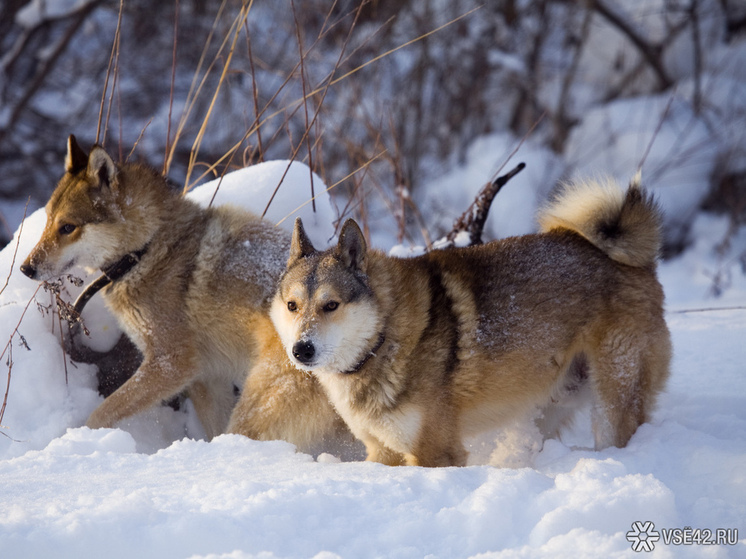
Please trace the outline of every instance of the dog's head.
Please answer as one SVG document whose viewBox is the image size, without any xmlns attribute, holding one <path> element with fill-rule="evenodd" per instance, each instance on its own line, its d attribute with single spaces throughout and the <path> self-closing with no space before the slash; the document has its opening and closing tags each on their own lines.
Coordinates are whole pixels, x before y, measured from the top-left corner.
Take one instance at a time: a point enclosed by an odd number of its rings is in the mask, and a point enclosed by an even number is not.
<svg viewBox="0 0 746 559">
<path fill-rule="evenodd" d="M 99 268 L 122 255 L 120 239 L 127 236 L 120 230 L 124 218 L 117 203 L 120 171 L 118 167 L 101 146 L 94 146 L 88 155 L 83 151 L 71 134 L 68 140 L 65 171 L 46 206 L 47 222 L 40 240 L 21 266 L 21 271 L 30 278 L 44 281 L 60 277 L 75 265 L 93 269 Z"/>
<path fill-rule="evenodd" d="M 281 280 L 271 308 L 271 318 L 291 361 L 303 371 L 346 372 L 354 368 L 370 351 L 380 333 L 382 318 L 366 272 L 368 261 L 366 244 L 362 233 L 354 220 L 348 220 L 343 226 L 337 246 L 323 252 L 315 250 L 304 230 L 299 217 L 295 223 L 287 269 Z"/>
</svg>

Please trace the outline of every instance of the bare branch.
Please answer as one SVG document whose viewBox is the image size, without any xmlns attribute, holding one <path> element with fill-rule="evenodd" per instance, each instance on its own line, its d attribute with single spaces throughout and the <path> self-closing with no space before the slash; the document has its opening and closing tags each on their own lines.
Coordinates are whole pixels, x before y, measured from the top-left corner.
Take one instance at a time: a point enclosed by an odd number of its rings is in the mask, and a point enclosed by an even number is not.
<svg viewBox="0 0 746 559">
<path fill-rule="evenodd" d="M 721 307 L 699 308 L 665 311 L 669 314 L 684 314 L 693 313 L 708 312 L 727 311 L 742 310 L 746 310 L 746 306 L 732 306 L 728 307 Z"/>
<path fill-rule="evenodd" d="M 259 104 L 259 93 L 256 76 L 255 63 L 251 44 L 251 40 L 247 21 L 246 26 L 246 35 L 248 54 L 252 83 L 252 91 L 255 122 L 257 122 L 260 117 Z M 257 140 L 257 145 L 259 156 L 259 161 L 264 161 L 264 149 L 262 141 L 261 129 L 257 128 L 256 132 Z"/>
<path fill-rule="evenodd" d="M 560 153 L 563 151 L 564 145 L 572 125 L 574 124 L 568 116 L 567 107 L 569 97 L 572 83 L 576 76 L 582 54 L 588 38 L 593 11 L 589 7 L 585 12 L 577 46 L 571 63 L 563 79 L 557 107 L 556 111 L 553 118 L 554 130 L 552 141 L 552 147 L 555 152 Z"/>
<path fill-rule="evenodd" d="M 95 144 L 102 143 L 101 134 L 101 129 L 106 96 L 108 89 L 109 80 L 113 66 L 116 80 L 121 32 L 122 17 L 124 5 L 123 0 L 120 1 L 117 25 L 107 68 L 99 111 Z M 109 113 L 111 109 L 111 101 L 113 97 L 113 90 L 116 84 L 112 84 L 112 93 L 109 104 Z M 108 127 L 109 116 L 107 113 L 106 124 Z M 107 133 L 104 130 L 104 141 Z"/>
<path fill-rule="evenodd" d="M 19 228 L 16 243 L 14 250 L 10 268 L 5 282 L 2 288 L 0 288 L 0 295 L 6 289 L 9 283 L 12 274 L 15 267 L 15 263 L 22 233 L 25 220 L 31 198 L 29 197 L 27 201 L 25 206 L 23 216 Z"/>
<path fill-rule="evenodd" d="M 226 80 L 231 64 L 241 29 L 249 15 L 249 13 L 253 4 L 253 0 L 244 0 L 242 7 L 234 21 L 233 25 L 230 32 L 226 35 L 223 45 L 228 44 L 231 37 L 229 50 L 228 50 L 220 77 L 202 122 L 192 146 L 189 163 L 186 176 L 184 190 L 188 190 L 190 186 L 190 178 L 195 164 L 196 164 L 199 151 L 206 132 L 206 128 L 212 116 L 222 87 Z"/>
<path fill-rule="evenodd" d="M 325 86 L 319 88 L 308 94 L 305 93 L 305 82 L 302 102 L 305 104 L 307 98 L 321 91 L 322 95 L 311 122 L 306 124 L 303 136 L 297 147 L 293 151 L 288 167 L 282 177 L 260 217 L 264 217 L 276 195 L 289 169 L 290 164 L 294 161 L 303 141 L 310 133 L 310 129 L 316 121 L 319 115 L 330 86 L 335 82 L 331 80 L 339 67 L 353 32 L 357 24 L 358 20 L 363 4 L 361 3 L 356 13 L 355 17 L 331 74 Z M 314 212 L 316 195 L 313 194 L 313 187 L 310 201 L 313 205 Z M 303 58 L 301 48 L 301 59 L 298 64 L 302 70 Z M 300 104 L 295 104 L 294 112 L 298 110 Z M 309 147 L 309 159 L 311 151 Z M 303 82 L 303 77 L 301 72 L 301 77 Z M 266 120 L 275 115 L 271 115 Z M 321 39 L 320 35 L 317 40 Z"/>
<path fill-rule="evenodd" d="M 642 35 L 639 31 L 622 16 L 606 5 L 604 0 L 594 0 L 594 7 L 597 13 L 603 17 L 625 35 L 637 48 L 658 77 L 661 91 L 671 86 L 673 82 L 667 73 L 662 63 L 661 56 L 662 48 L 658 45 L 651 45 Z"/>
<path fill-rule="evenodd" d="M 638 166 L 637 172 L 640 173 L 645 162 L 655 141 L 658 136 L 667 117 L 674 99 L 674 95 L 672 94 L 669 99 L 660 118 L 655 130 L 654 131 Z"/>
<path fill-rule="evenodd" d="M 12 352 L 12 343 L 13 339 L 18 332 L 18 330 L 32 301 L 34 301 L 39 290 L 43 285 L 40 283 L 28 301 L 16 325 L 7 342 L 5 347 L 0 355 L 0 361 L 4 358 L 8 352 Z M 9 366 L 7 384 L 2 406 L 0 409 L 0 423 L 1 425 L 5 410 L 10 386 L 11 365 L 12 361 L 9 354 L 8 360 Z"/>
<path fill-rule="evenodd" d="M 174 11 L 174 19 L 173 42 L 171 77 L 167 129 L 163 169 L 161 173 L 165 176 L 168 171 L 167 165 L 170 149 L 172 118 L 172 114 L 174 99 L 177 55 L 178 35 L 179 10 L 180 6 L 179 0 L 175 0 Z"/>
<path fill-rule="evenodd" d="M 317 195 L 317 197 L 326 192 L 328 192 L 342 183 L 358 172 L 366 168 L 383 155 L 384 155 L 385 151 L 381 151 L 358 168 L 349 173 L 349 174 L 333 184 Z M 297 207 L 276 223 L 276 226 L 279 226 L 290 217 L 312 201 L 309 199 Z"/>
<path fill-rule="evenodd" d="M 299 52 L 300 68 L 300 78 L 302 89 L 304 111 L 306 132 L 305 137 L 308 150 L 308 154 L 311 197 L 313 201 L 312 206 L 313 212 L 316 212 L 315 196 L 314 191 L 313 161 L 311 145 L 310 130 L 311 126 L 309 122 L 308 102 L 305 63 L 305 55 L 303 47 L 303 39 L 301 31 L 301 26 L 298 19 L 294 0 L 291 0 L 291 6 L 294 20 Z"/>
<path fill-rule="evenodd" d="M 452 244 L 460 233 L 468 232 L 470 240 L 469 245 L 477 245 L 482 244 L 482 235 L 483 231 L 493 199 L 504 185 L 517 174 L 525 168 L 525 163 L 519 163 L 513 170 L 489 183 L 484 186 L 474 201 L 464 213 L 455 221 L 452 229 L 445 238 Z"/>
<path fill-rule="evenodd" d="M 176 131 L 164 164 L 164 175 L 168 174 L 178 144 L 192 110 L 196 103 L 197 98 L 199 98 L 202 88 L 225 45 L 229 35 L 226 35 L 224 42 L 219 48 L 217 54 L 204 73 L 201 80 L 198 79 L 204 63 L 215 32 L 228 0 L 223 0 L 214 19 L 213 24 L 207 38 L 198 63 L 193 75 L 193 77 Z"/>
<path fill-rule="evenodd" d="M 98 7 L 102 0 L 95 0 L 84 5 L 77 11 L 71 14 L 73 21 L 62 37 L 51 51 L 49 55 L 45 57 L 36 74 L 19 98 L 19 102 L 13 109 L 4 127 L 0 129 L 0 143 L 14 126 L 27 105 L 42 85 L 56 63 L 88 16 Z"/>
</svg>

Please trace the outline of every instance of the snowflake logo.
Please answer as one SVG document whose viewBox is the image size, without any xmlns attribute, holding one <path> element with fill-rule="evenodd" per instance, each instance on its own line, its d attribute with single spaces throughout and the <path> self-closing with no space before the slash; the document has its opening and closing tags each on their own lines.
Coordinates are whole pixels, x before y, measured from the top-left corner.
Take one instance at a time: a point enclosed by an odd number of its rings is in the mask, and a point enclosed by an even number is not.
<svg viewBox="0 0 746 559">
<path fill-rule="evenodd" d="M 654 529 L 654 525 L 652 521 L 642 522 L 637 521 L 632 524 L 632 530 L 626 533 L 627 540 L 632 544 L 632 548 L 635 552 L 644 551 L 653 551 L 655 544 L 660 538 L 660 534 Z"/>
</svg>

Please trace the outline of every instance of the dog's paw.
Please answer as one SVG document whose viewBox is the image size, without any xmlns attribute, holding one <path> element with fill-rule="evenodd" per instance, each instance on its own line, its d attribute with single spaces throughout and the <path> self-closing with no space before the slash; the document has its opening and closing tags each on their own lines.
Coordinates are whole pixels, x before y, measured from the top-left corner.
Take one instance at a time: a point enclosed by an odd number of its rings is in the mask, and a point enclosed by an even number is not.
<svg viewBox="0 0 746 559">
<path fill-rule="evenodd" d="M 86 423 L 86 427 L 93 429 L 110 428 L 113 426 L 113 422 L 108 419 L 105 414 L 101 412 L 101 408 L 100 407 L 95 410 L 92 413 L 89 417 Z"/>
</svg>

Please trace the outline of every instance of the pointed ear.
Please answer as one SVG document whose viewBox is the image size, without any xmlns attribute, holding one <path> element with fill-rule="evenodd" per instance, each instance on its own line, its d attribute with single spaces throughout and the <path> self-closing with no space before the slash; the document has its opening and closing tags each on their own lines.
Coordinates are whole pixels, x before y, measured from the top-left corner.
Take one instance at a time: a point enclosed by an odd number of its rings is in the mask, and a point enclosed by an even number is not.
<svg viewBox="0 0 746 559">
<path fill-rule="evenodd" d="M 347 267 L 365 272 L 367 261 L 366 257 L 367 249 L 367 245 L 363 234 L 356 222 L 352 219 L 348 219 L 343 226 L 338 242 L 337 251 L 342 261 Z"/>
<path fill-rule="evenodd" d="M 300 216 L 295 221 L 295 223 L 291 243 L 290 253 L 288 261 L 288 266 L 298 260 L 316 252 L 316 251 L 305 231 Z"/>
<path fill-rule="evenodd" d="M 98 186 L 111 187 L 116 184 L 117 172 L 117 168 L 115 163 L 102 147 L 95 145 L 92 149 L 88 157 L 87 170 L 87 174 Z"/>
<path fill-rule="evenodd" d="M 76 173 L 86 168 L 88 161 L 88 156 L 80 147 L 74 135 L 70 135 L 68 138 L 67 149 L 67 153 L 65 159 L 65 171 L 72 174 Z"/>
</svg>

